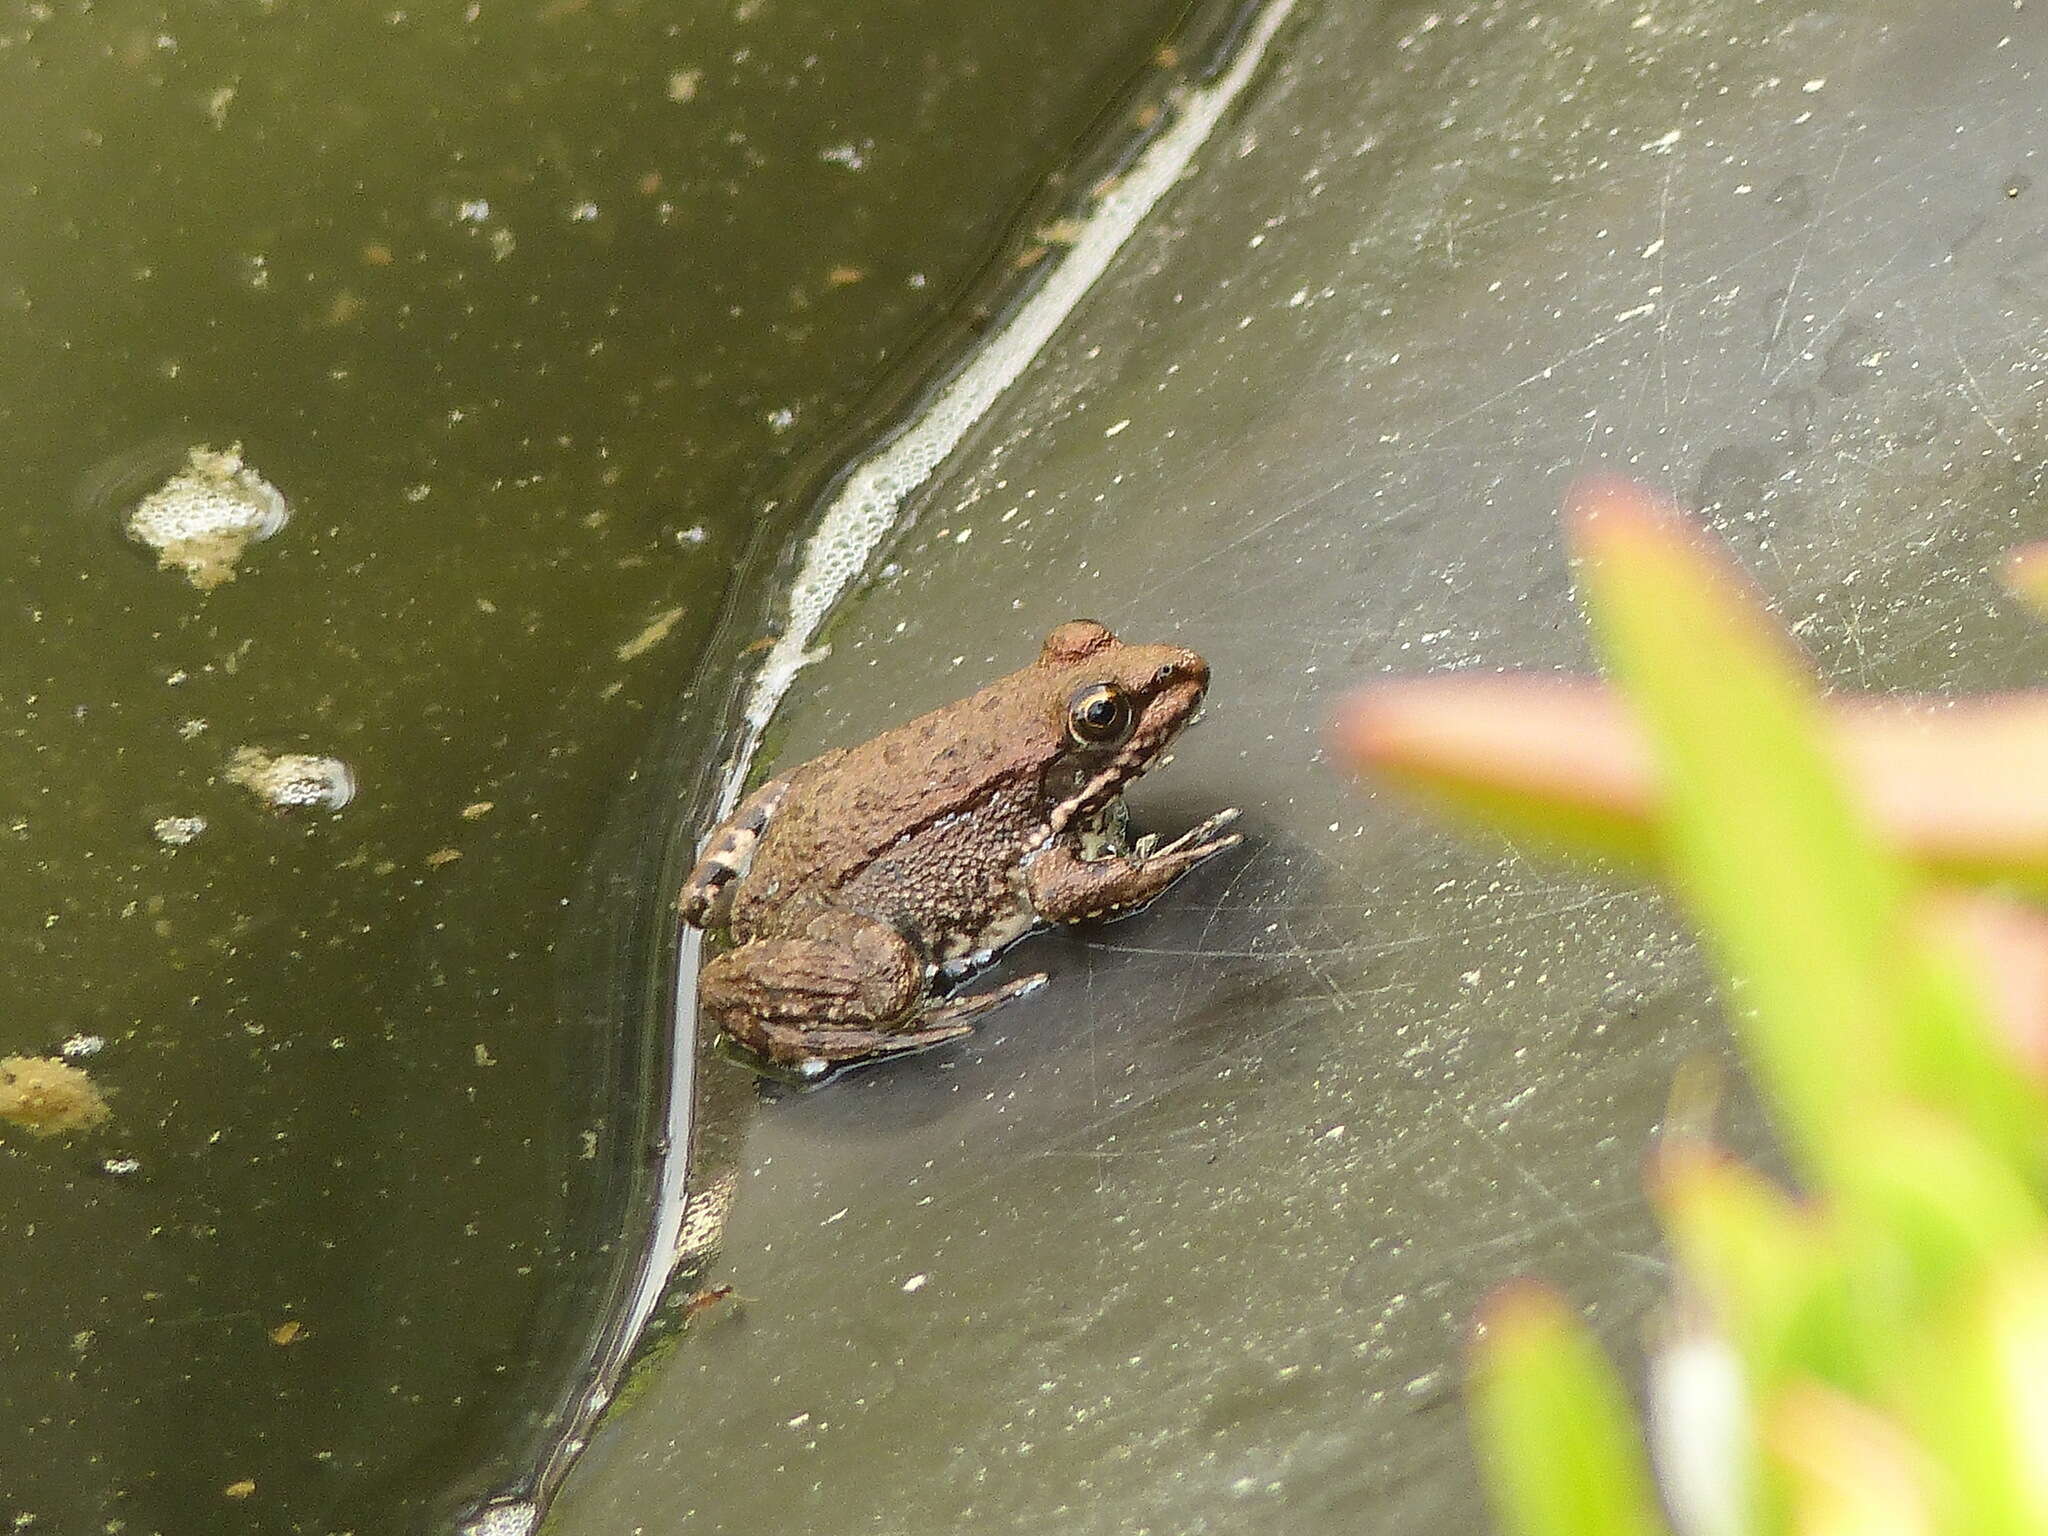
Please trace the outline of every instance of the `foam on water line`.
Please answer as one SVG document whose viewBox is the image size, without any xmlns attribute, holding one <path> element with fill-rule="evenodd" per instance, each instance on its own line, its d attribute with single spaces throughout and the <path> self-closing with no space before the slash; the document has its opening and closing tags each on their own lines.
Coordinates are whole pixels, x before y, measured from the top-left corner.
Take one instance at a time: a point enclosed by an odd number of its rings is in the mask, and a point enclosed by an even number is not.
<svg viewBox="0 0 2048 1536">
<path fill-rule="evenodd" d="M 730 811 L 754 744 L 800 671 L 816 657 L 810 645 L 831 609 L 900 517 L 904 504 L 1041 351 L 1158 201 L 1182 176 L 1252 75 L 1296 0 L 1273 0 L 1250 26 L 1231 65 L 1215 81 L 1187 93 L 1171 126 L 1145 150 L 1117 185 L 1102 196 L 1072 245 L 1035 291 L 897 437 L 854 468 L 807 541 L 788 599 L 787 621 L 750 688 L 744 718 L 745 737 L 724 787 L 720 815 Z"/>
</svg>

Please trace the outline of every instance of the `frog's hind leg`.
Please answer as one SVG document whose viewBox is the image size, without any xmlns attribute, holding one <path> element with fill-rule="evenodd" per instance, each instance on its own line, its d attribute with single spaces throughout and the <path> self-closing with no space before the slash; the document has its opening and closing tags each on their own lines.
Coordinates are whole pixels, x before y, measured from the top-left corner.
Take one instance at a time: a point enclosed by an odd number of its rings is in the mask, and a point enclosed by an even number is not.
<svg viewBox="0 0 2048 1536">
<path fill-rule="evenodd" d="M 699 987 L 699 1009 L 739 1044 L 776 1063 L 814 1073 L 832 1065 L 923 1049 L 972 1032 L 966 1019 L 1012 994 L 988 994 L 990 1001 L 977 1008 L 955 1008 L 951 1001 L 928 1013 L 921 1011 L 928 984 L 925 959 L 911 943 L 888 924 L 837 912 L 814 919 L 800 937 L 755 940 L 720 956 L 704 969 Z"/>
</svg>

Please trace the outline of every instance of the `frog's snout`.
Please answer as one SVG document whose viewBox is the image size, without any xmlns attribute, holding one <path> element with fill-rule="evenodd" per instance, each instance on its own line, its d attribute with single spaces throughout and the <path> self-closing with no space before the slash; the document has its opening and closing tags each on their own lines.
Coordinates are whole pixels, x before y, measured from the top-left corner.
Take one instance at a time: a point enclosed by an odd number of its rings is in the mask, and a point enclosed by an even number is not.
<svg viewBox="0 0 2048 1536">
<path fill-rule="evenodd" d="M 1191 683 L 1197 701 L 1206 691 L 1210 676 L 1207 662 L 1193 651 L 1179 651 L 1155 671 L 1152 680 L 1153 690 L 1161 690 L 1176 683 Z"/>
</svg>

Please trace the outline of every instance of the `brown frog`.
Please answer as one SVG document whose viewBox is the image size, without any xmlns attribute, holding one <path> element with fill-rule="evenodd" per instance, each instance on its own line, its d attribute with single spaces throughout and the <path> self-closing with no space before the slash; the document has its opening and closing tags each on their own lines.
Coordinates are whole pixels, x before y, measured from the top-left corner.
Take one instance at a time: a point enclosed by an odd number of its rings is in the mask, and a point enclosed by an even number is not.
<svg viewBox="0 0 2048 1536">
<path fill-rule="evenodd" d="M 942 990 L 1039 926 L 1121 915 L 1148 903 L 1195 865 L 1241 842 L 1223 829 L 1238 813 L 1227 809 L 1163 847 L 1151 835 L 1131 842 L 1122 790 L 1155 763 L 1199 709 L 1210 677 L 1206 662 L 1190 649 L 1121 643 L 1104 625 L 1083 619 L 1053 629 L 1035 663 L 856 747 L 831 751 L 764 785 L 713 833 L 680 898 L 683 918 L 699 928 L 726 925 L 735 946 L 704 967 L 698 992 L 701 1012 L 746 1048 L 811 1077 L 836 1064 L 923 1048 L 971 1032 L 970 1020 L 1045 983 L 1038 973 L 973 996 L 944 996 Z"/>
</svg>

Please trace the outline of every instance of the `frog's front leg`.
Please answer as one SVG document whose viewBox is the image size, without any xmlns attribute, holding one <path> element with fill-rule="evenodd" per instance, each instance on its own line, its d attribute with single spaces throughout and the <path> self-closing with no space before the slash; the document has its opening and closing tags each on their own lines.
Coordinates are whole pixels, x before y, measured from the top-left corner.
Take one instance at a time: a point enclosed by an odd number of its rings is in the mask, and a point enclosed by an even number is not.
<svg viewBox="0 0 2048 1536">
<path fill-rule="evenodd" d="M 1036 854 L 1025 873 L 1027 894 L 1036 913 L 1052 922 L 1070 922 L 1119 915 L 1145 905 L 1198 863 L 1238 845 L 1243 839 L 1237 832 L 1216 835 L 1239 815 L 1235 809 L 1223 811 L 1168 844 L 1153 849 L 1143 840 L 1132 853 L 1085 860 L 1071 844 L 1059 842 Z"/>
<path fill-rule="evenodd" d="M 849 913 L 825 913 L 812 921 L 800 937 L 758 939 L 718 956 L 704 969 L 699 986 L 699 1009 L 738 1043 L 774 1062 L 814 1073 L 829 1065 L 921 1049 L 972 1032 L 965 1018 L 984 1009 L 946 1004 L 925 1013 L 929 977 L 923 957 L 899 932 L 884 923 Z"/>
</svg>

